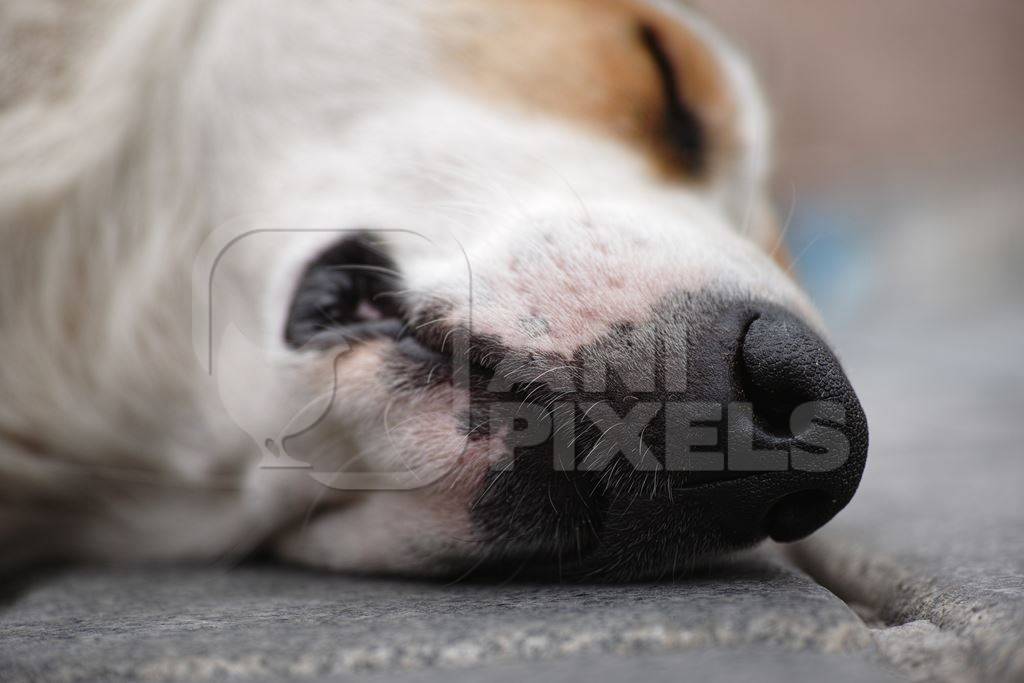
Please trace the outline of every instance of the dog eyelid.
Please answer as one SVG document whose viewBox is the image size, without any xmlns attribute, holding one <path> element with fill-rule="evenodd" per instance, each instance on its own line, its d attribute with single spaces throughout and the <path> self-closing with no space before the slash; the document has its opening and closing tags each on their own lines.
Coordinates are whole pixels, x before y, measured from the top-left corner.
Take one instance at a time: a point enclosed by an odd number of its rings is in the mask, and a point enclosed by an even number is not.
<svg viewBox="0 0 1024 683">
<path fill-rule="evenodd" d="M 665 100 L 665 109 L 660 134 L 666 137 L 685 169 L 694 175 L 700 175 L 706 168 L 706 136 L 703 124 L 695 112 L 687 105 L 680 88 L 680 75 L 676 66 L 665 48 L 657 30 L 651 24 L 643 23 L 638 26 L 639 38 L 652 60 L 660 78 Z"/>
</svg>

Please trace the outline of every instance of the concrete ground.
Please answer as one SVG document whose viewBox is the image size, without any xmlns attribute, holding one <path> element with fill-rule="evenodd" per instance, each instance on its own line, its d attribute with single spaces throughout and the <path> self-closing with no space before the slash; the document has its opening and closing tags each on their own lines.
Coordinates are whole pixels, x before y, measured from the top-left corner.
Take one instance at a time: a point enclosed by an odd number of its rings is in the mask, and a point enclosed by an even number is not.
<svg viewBox="0 0 1024 683">
<path fill-rule="evenodd" d="M 370 680 L 461 680 L 636 680 L 1024 681 L 1024 452 L 1024 365 L 1020 362 L 1024 325 L 1017 265 L 1024 262 L 1024 244 L 1018 236 L 1024 215 L 1014 191 L 990 195 L 973 192 L 935 195 L 874 217 L 887 231 L 858 236 L 842 253 L 868 255 L 818 273 L 830 254 L 810 248 L 801 265 L 811 288 L 827 300 L 829 280 L 871 281 L 856 307 L 841 297 L 829 302 L 838 347 L 868 414 L 872 442 L 864 482 L 854 502 L 821 532 L 794 546 L 767 546 L 698 575 L 673 582 L 619 586 L 407 582 L 346 577 L 267 565 L 232 568 L 79 569 L 54 572 L 7 588 L 0 609 L 0 681 L 335 681 L 363 675 Z M 828 233 L 810 219 L 797 219 L 792 238 L 799 245 L 802 229 Z"/>
</svg>

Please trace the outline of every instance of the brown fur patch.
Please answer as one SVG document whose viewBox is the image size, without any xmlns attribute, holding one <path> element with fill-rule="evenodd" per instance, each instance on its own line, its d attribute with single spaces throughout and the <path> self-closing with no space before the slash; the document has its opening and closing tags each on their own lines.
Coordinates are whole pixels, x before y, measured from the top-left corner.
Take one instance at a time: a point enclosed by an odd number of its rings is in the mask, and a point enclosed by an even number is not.
<svg viewBox="0 0 1024 683">
<path fill-rule="evenodd" d="M 527 110 L 544 112 L 584 123 L 591 128 L 636 146 L 649 156 L 659 171 L 672 178 L 687 177 L 690 171 L 666 131 L 668 106 L 661 76 L 642 35 L 645 27 L 654 34 L 672 65 L 681 102 L 701 123 L 708 156 L 701 175 L 708 176 L 731 148 L 731 134 L 736 106 L 727 93 L 721 70 L 709 48 L 687 27 L 647 6 L 627 0 L 449 0 L 436 15 L 436 31 L 443 39 L 444 63 L 457 83 Z"/>
</svg>

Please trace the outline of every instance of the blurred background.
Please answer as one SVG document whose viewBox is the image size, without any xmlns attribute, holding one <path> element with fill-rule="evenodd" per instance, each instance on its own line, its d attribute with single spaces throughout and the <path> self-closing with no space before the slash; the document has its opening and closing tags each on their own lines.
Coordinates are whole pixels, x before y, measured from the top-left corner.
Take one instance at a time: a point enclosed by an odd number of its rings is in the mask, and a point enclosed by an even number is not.
<svg viewBox="0 0 1024 683">
<path fill-rule="evenodd" d="M 1024 407 L 1024 187 L 1024 3 L 1019 0 L 772 0 L 693 0 L 753 57 L 774 110 L 778 144 L 774 190 L 797 272 L 829 322 L 838 351 L 868 415 L 871 445 L 862 485 L 852 504 L 820 533 L 798 545 L 794 554 L 801 566 L 851 604 L 872 604 L 884 624 L 928 623 L 968 636 L 981 661 L 1023 662 L 1018 645 L 987 650 L 979 631 L 1005 617 L 1003 632 L 1018 632 L 1024 616 L 1024 456 L 1021 423 Z M 915 665 L 921 680 L 930 680 L 951 647 L 926 648 Z M 1010 680 L 1009 667 L 991 680 Z M 896 662 L 906 655 L 886 649 Z"/>
<path fill-rule="evenodd" d="M 787 239 L 799 272 L 838 335 L 886 311 L 896 319 L 1011 304 L 1017 310 L 1024 280 L 1024 33 L 1024 3 L 1019 0 L 842 0 L 750 2 L 746 0 L 691 0 L 752 57 L 772 106 L 777 137 L 775 192 L 782 218 L 789 217 Z"/>
</svg>

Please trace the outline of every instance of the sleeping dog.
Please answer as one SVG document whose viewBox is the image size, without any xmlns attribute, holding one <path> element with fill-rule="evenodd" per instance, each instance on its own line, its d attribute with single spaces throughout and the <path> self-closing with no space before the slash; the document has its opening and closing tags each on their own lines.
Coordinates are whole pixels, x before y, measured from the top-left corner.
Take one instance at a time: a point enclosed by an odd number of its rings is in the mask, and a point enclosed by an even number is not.
<svg viewBox="0 0 1024 683">
<path fill-rule="evenodd" d="M 789 542 L 820 528 L 851 499 L 868 449 L 865 417 L 807 298 L 789 276 L 766 191 L 769 143 L 765 107 L 747 64 L 710 26 L 673 0 L 342 0 L 302 3 L 267 0 L 95 0 L 72 4 L 16 0 L 0 9 L 4 43 L 0 87 L 0 349 L 0 562 L 6 569 L 37 561 L 208 561 L 265 552 L 285 560 L 345 571 L 438 575 L 483 571 L 619 579 L 661 576 L 768 537 Z"/>
</svg>

